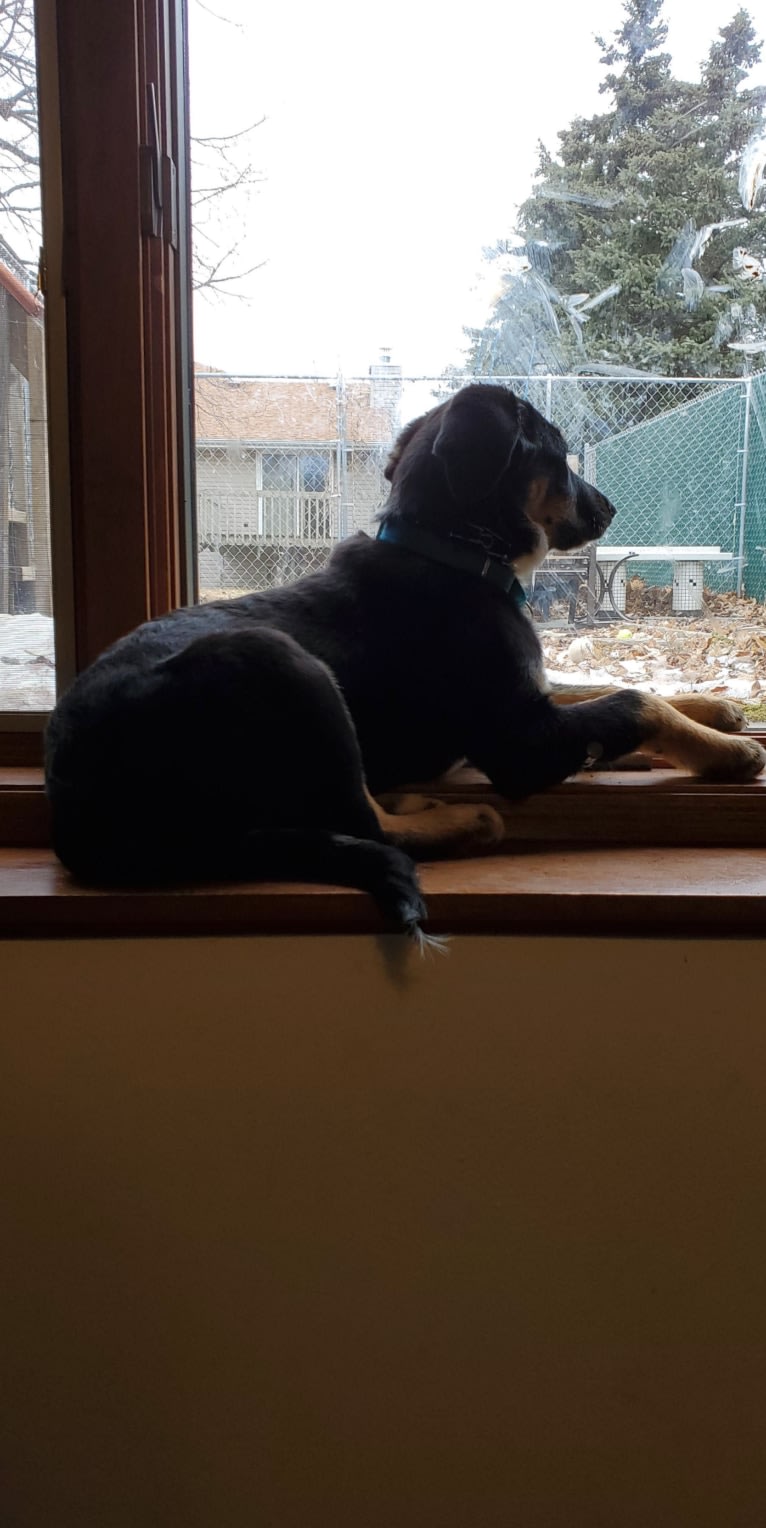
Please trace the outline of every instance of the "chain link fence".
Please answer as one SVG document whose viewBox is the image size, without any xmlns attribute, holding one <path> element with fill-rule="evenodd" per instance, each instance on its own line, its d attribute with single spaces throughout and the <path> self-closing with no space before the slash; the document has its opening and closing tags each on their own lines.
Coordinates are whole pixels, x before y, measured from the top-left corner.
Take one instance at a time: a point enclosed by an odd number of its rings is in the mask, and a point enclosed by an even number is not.
<svg viewBox="0 0 766 1528">
<path fill-rule="evenodd" d="M 52 610 L 45 379 L 44 335 L 41 303 L 26 287 L 2 257 L 10 258 L 10 253 L 0 240 L 0 616 L 38 613 L 49 616 Z"/>
<path fill-rule="evenodd" d="M 403 385 L 399 369 L 385 361 L 366 379 L 284 378 L 237 378 L 207 373 L 196 377 L 196 479 L 200 595 L 202 599 L 281 585 L 322 567 L 336 542 L 357 530 L 370 530 L 385 495 L 384 467 L 391 444 L 401 426 Z"/>
<path fill-rule="evenodd" d="M 743 588 L 751 597 L 766 603 L 766 374 L 760 374 L 746 382 L 746 400 L 744 430 L 741 516 L 739 534 L 739 549 L 742 555 L 743 577 Z"/>
<path fill-rule="evenodd" d="M 385 354 L 366 378 L 247 378 L 208 373 L 197 376 L 197 519 L 200 597 L 206 599 L 287 583 L 324 565 L 336 541 L 358 530 L 374 532 L 376 514 L 388 497 L 383 468 L 400 427 L 469 381 L 499 382 L 509 386 L 560 426 L 578 470 L 616 502 L 619 514 L 598 552 L 603 559 L 609 546 L 651 550 L 655 561 L 630 560 L 647 584 L 672 582 L 673 562 L 657 560 L 658 548 L 717 548 L 721 558 L 704 563 L 704 588 L 766 598 L 766 378 L 739 380 L 571 377 L 404 377 Z M 567 584 L 566 600 L 573 607 L 572 591 Z"/>
<path fill-rule="evenodd" d="M 44 334 L 42 303 L 29 289 L 27 272 L 0 237 L 0 711 L 47 711 L 55 702 L 55 668 L 53 636 Z"/>
</svg>

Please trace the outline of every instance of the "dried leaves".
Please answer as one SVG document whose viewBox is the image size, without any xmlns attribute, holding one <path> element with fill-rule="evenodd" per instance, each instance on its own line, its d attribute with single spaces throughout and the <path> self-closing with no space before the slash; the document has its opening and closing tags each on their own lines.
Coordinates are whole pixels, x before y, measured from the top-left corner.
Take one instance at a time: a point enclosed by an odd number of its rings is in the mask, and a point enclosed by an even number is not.
<svg viewBox="0 0 766 1528">
<path fill-rule="evenodd" d="M 754 703 L 766 695 L 766 607 L 733 594 L 707 595 L 705 612 L 698 617 L 649 614 L 629 609 L 622 624 L 616 621 L 578 630 L 540 630 L 547 667 L 554 677 L 565 677 L 583 684 L 628 685 L 667 695 L 688 689 L 724 694 Z M 642 604 L 670 605 L 670 591 L 644 586 Z"/>
</svg>

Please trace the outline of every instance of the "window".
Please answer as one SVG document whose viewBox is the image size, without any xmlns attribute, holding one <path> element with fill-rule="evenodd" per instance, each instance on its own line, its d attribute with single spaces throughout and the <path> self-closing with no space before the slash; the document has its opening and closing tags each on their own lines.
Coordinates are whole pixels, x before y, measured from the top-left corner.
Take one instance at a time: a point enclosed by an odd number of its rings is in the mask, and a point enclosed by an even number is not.
<svg viewBox="0 0 766 1528">
<path fill-rule="evenodd" d="M 3 98 L 3 133 L 0 148 L 0 368 L 0 712 L 20 712 L 29 717 L 49 710 L 55 698 L 44 335 L 44 303 L 38 288 L 38 266 L 41 237 L 39 165 L 35 113 L 37 94 L 37 67 L 32 7 L 19 0 L 0 6 L 0 94 Z"/>
<path fill-rule="evenodd" d="M 40 117 L 51 498 L 51 547 L 57 671 L 61 683 L 123 632 L 193 592 L 195 573 L 192 559 L 188 312 L 189 271 L 185 222 L 188 188 L 184 69 L 184 9 L 176 0 L 142 0 L 138 6 L 39 0 L 35 6 Z M 38 761 L 44 713 L 15 713 L 0 720 L 0 761 Z M 35 534 L 34 562 L 19 564 L 37 571 L 43 550 Z M 35 486 L 31 445 L 28 451 L 29 481 Z M 31 16 L 31 0 L 18 0 Z M 30 403 L 30 426 L 39 431 Z"/>
<path fill-rule="evenodd" d="M 219 393 L 234 431 L 243 397 L 252 401 L 247 434 L 270 453 L 276 440 L 299 439 L 296 419 L 322 425 L 336 464 L 337 515 L 326 540 L 370 527 L 387 491 L 381 468 L 398 428 L 472 375 L 502 379 L 562 427 L 575 468 L 616 502 L 619 517 L 598 547 L 552 558 L 530 580 L 529 595 L 551 670 L 570 683 L 630 683 L 663 694 L 696 688 L 729 694 L 766 720 L 766 378 L 748 375 L 766 361 L 762 151 L 764 62 L 756 59 L 758 22 L 720 27 L 713 13 L 666 0 L 658 12 L 633 0 L 601 0 L 557 20 L 556 47 L 550 48 L 545 11 L 439 19 L 440 69 L 432 68 L 434 12 L 427 4 L 407 16 L 407 61 L 395 50 L 395 14 L 362 52 L 344 0 L 301 22 L 302 49 L 292 46 L 297 11 L 288 5 L 255 13 L 239 0 L 220 8 L 191 5 L 191 105 L 200 134 L 224 133 L 246 187 L 241 204 L 248 240 L 238 247 L 222 196 L 216 253 L 238 294 L 234 302 L 202 280 L 196 302 L 197 349 L 231 384 Z M 267 526 L 280 543 L 307 539 L 276 458 L 264 457 Z M 326 237 L 315 233 L 327 218 L 327 169 L 337 162 L 340 144 L 344 187 L 354 187 Z M 288 563 L 275 557 L 269 565 L 249 563 L 252 580 L 282 578 Z M 210 260 L 210 199 L 204 201 L 202 256 Z M 391 94 L 390 83 L 403 75 L 418 89 Z M 266 419 L 261 386 L 279 394 Z M 545 57 L 546 91 L 530 63 Z M 240 153 L 234 134 L 255 121 Z M 592 33 L 605 37 L 606 63 Z"/>
<path fill-rule="evenodd" d="M 59 672 L 64 678 L 132 625 L 193 595 L 198 572 L 201 597 L 253 587 L 251 566 L 243 573 L 223 535 L 201 536 L 197 561 L 191 522 L 191 422 L 188 408 L 189 332 L 185 321 L 191 280 L 183 228 L 186 193 L 183 6 L 153 0 L 105 9 L 95 0 L 37 0 L 46 230 L 46 322 L 49 344 L 52 571 Z M 238 369 L 196 377 L 197 484 L 215 508 L 217 474 L 230 471 L 236 450 L 247 481 L 227 508 L 243 536 L 255 527 L 255 552 L 277 560 L 256 576 L 279 582 L 317 563 L 335 537 L 370 524 L 383 490 L 382 467 L 394 430 L 456 380 L 446 369 L 406 373 L 387 350 L 356 374 L 305 378 L 286 339 L 285 363 L 295 374 L 258 380 Z M 758 843 L 760 803 L 753 792 L 720 796 L 701 792 L 693 799 L 693 824 L 686 808 L 653 813 L 651 833 L 661 842 L 679 833 L 726 842 Z M 237 430 L 229 440 L 199 427 L 203 408 L 223 391 L 261 409 L 263 430 Z M 0 736 L 0 760 L 24 762 L 39 758 L 39 733 L 21 715 Z M 626 829 L 624 794 L 613 821 L 615 837 L 645 837 L 647 817 L 642 806 Z M 750 451 L 756 451 L 764 405 L 755 380 L 750 389 Z M 568 797 L 567 832 L 588 838 L 592 810 L 581 811 Z M 312 430 L 290 423 L 297 399 L 315 412 Z M 543 831 L 549 841 L 562 828 L 555 805 L 545 807 Z M 763 507 L 757 473 L 747 479 L 749 503 Z M 416 325 L 417 303 L 405 305 L 400 323 Z M 608 628 L 615 648 L 624 623 L 619 612 Z M 31 394 L 19 384 L 22 421 L 26 404 L 31 428 Z M 579 626 L 575 634 L 560 628 L 569 643 L 593 637 Z M 586 441 L 570 434 L 586 471 Z M 204 581 L 204 557 L 211 552 L 220 559 Z M 701 434 L 720 443 L 722 433 L 710 424 Z M 562 596 L 553 594 L 549 614 L 556 621 Z M 705 403 L 707 383 L 688 407 Z M 209 451 L 209 477 L 202 470 L 202 449 Z M 267 397 L 280 420 L 265 418 Z M 33 478 L 31 450 L 27 454 L 27 483 Z"/>
</svg>

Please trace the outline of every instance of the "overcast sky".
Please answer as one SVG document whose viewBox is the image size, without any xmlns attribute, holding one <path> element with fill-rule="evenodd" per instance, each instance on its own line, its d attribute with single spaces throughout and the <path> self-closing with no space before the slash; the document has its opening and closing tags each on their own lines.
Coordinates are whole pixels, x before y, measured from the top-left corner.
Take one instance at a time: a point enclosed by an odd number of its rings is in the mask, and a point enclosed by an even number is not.
<svg viewBox="0 0 766 1528">
<path fill-rule="evenodd" d="M 321 0 L 280 0 L 257 6 L 246 0 L 191 0 L 192 131 L 199 135 L 236 130 L 265 115 L 251 145 L 264 182 L 236 213 L 244 264 L 265 263 L 238 287 L 247 299 L 197 299 L 195 315 L 196 359 L 231 372 L 364 372 L 384 345 L 407 372 L 437 372 L 460 359 L 462 326 L 486 316 L 488 292 L 479 279 L 482 248 L 512 231 L 515 208 L 531 190 L 538 138 L 555 150 L 557 132 L 576 116 L 606 109 L 598 88 L 604 72 L 594 34 L 611 34 L 622 18 L 621 0 L 555 0 L 525 5 L 477 0 L 459 6 L 440 0 Z M 675 72 L 694 79 L 711 40 L 736 10 L 736 0 L 665 0 Z M 752 79 L 766 84 L 763 63 Z"/>
</svg>

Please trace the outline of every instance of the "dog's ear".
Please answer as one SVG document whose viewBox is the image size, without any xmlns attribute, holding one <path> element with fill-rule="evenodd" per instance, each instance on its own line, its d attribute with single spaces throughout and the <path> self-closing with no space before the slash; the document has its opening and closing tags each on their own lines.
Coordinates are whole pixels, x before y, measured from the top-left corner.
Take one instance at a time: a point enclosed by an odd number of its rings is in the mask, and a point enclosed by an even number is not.
<svg viewBox="0 0 766 1528">
<path fill-rule="evenodd" d="M 451 493 L 455 499 L 462 502 L 486 498 L 492 491 L 507 468 L 521 432 L 518 405 L 512 392 L 500 398 L 497 389 L 476 384 L 455 395 L 445 410 L 440 428 L 433 445 L 433 453 L 443 465 Z"/>
<path fill-rule="evenodd" d="M 391 450 L 384 471 L 384 476 L 390 483 L 393 479 L 394 473 L 404 451 L 419 429 L 427 416 L 423 415 L 408 423 L 400 433 Z"/>
</svg>

